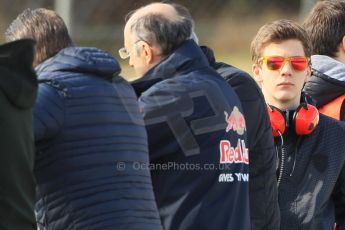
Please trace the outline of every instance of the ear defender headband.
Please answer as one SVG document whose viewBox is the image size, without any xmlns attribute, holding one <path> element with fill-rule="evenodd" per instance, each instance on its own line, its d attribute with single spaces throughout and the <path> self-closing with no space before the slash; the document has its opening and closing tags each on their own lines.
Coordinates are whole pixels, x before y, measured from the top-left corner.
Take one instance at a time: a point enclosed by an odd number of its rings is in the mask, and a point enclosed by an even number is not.
<svg viewBox="0 0 345 230">
<path fill-rule="evenodd" d="M 319 120 L 319 112 L 315 106 L 306 103 L 302 103 L 296 110 L 293 116 L 293 124 L 295 131 L 296 135 L 308 135 L 314 131 L 318 124 Z M 273 136 L 276 137 L 283 135 L 286 129 L 286 118 L 283 112 L 279 109 L 271 105 L 267 105 L 268 112 L 272 128 Z"/>
</svg>

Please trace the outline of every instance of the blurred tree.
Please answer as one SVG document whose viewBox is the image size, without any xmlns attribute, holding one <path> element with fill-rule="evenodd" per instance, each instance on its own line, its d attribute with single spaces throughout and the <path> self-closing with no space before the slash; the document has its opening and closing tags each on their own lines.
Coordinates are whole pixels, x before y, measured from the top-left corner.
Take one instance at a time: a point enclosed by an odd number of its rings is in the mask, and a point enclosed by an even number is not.
<svg viewBox="0 0 345 230">
<path fill-rule="evenodd" d="M 71 36 L 73 37 L 73 17 L 72 12 L 73 8 L 72 8 L 74 0 L 55 0 L 54 3 L 54 7 L 56 12 L 62 17 Z"/>
<path fill-rule="evenodd" d="M 280 18 L 288 18 L 295 19 L 300 12 L 307 12 L 315 0 L 281 0 L 277 1 L 267 0 L 172 0 L 171 2 L 180 3 L 188 8 L 196 22 L 196 30 L 202 44 L 206 44 L 212 46 L 215 50 L 217 55 L 223 56 L 227 58 L 231 54 L 233 59 L 232 64 L 239 60 L 250 60 L 248 56 L 249 51 L 249 43 L 259 27 L 268 21 Z M 123 30 L 126 15 L 132 10 L 157 0 L 48 0 L 0 0 L 0 25 L 1 41 L 4 41 L 3 34 L 9 23 L 15 19 L 17 15 L 27 8 L 35 8 L 42 7 L 50 9 L 54 9 L 54 3 L 70 2 L 70 17 L 64 16 L 67 10 L 57 10 L 60 14 L 70 26 L 70 32 L 76 44 L 84 46 L 95 46 L 111 52 L 117 56 L 117 51 L 123 44 Z"/>
<path fill-rule="evenodd" d="M 301 0 L 301 5 L 299 15 L 300 22 L 301 20 L 302 22 L 307 15 L 313 6 L 318 0 Z"/>
</svg>

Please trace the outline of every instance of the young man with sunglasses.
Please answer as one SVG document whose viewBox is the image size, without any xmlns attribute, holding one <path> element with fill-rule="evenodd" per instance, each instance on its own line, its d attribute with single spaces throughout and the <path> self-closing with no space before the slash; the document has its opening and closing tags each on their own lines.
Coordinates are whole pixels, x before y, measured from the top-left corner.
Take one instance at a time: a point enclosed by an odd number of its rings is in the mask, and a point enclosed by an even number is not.
<svg viewBox="0 0 345 230">
<path fill-rule="evenodd" d="M 315 107 L 309 104 L 306 98 L 301 92 L 303 86 L 310 76 L 311 70 L 309 59 L 311 53 L 310 42 L 306 32 L 294 22 L 286 20 L 279 20 L 262 26 L 252 41 L 251 48 L 254 74 L 261 86 L 267 104 L 272 126 L 278 158 L 277 167 L 279 205 L 281 214 L 281 230 L 301 229 L 306 230 L 318 230 L 345 229 L 345 172 L 344 168 L 345 156 L 345 124 L 320 114 Z"/>
</svg>

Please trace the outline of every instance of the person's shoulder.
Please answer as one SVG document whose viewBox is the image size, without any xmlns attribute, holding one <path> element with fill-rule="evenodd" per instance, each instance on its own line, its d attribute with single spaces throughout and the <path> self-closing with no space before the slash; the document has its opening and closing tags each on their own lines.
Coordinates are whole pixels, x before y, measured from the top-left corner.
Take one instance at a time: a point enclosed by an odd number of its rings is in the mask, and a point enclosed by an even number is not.
<svg viewBox="0 0 345 230">
<path fill-rule="evenodd" d="M 345 135 L 345 123 L 344 121 L 340 121 L 322 114 L 320 114 L 319 120 L 319 124 L 326 129 L 334 131 L 341 132 Z"/>
<path fill-rule="evenodd" d="M 225 79 L 227 80 L 231 79 L 235 77 L 245 78 L 246 80 L 253 81 L 255 84 L 255 80 L 250 76 L 250 74 L 236 67 L 226 63 L 221 62 L 217 62 L 215 65 L 215 68 L 220 75 Z"/>
<path fill-rule="evenodd" d="M 177 82 L 176 79 L 172 79 L 168 78 L 170 79 L 166 79 L 156 82 L 150 86 L 148 87 L 141 93 L 140 98 L 148 97 L 154 95 L 158 94 L 163 96 L 163 94 L 168 94 L 169 92 L 173 92 L 176 87 L 176 86 L 180 84 L 178 80 Z"/>
<path fill-rule="evenodd" d="M 263 100 L 263 96 L 260 88 L 254 78 L 246 72 L 226 63 L 220 63 L 217 63 L 217 71 L 236 92 L 242 100 Z"/>
<path fill-rule="evenodd" d="M 326 154 L 330 154 L 334 159 L 338 158 L 339 162 L 343 162 L 344 161 L 339 159 L 345 159 L 345 143 L 344 139 L 345 135 L 345 122 L 340 121 L 324 115 L 320 113 L 319 127 L 316 131 L 316 136 L 312 135 L 311 137 L 311 141 L 316 149 L 320 148 L 319 149 Z"/>
<path fill-rule="evenodd" d="M 224 79 L 212 69 L 203 69 L 199 71 L 193 71 L 185 73 L 180 74 L 173 77 L 164 79 L 153 84 L 141 94 L 140 98 L 155 96 L 157 100 L 158 99 L 168 98 L 175 97 L 181 97 L 190 93 L 197 91 L 203 90 L 209 93 L 215 88 L 215 85 L 226 85 Z M 219 87 L 216 88 L 219 89 Z"/>
<path fill-rule="evenodd" d="M 40 106 L 43 106 L 49 104 L 53 104 L 54 106 L 63 107 L 64 102 L 66 94 L 66 91 L 65 91 L 63 86 L 56 82 L 47 82 L 43 83 L 43 82 L 39 84 L 39 85 L 37 93 L 37 96 L 34 107 L 36 108 Z"/>
<path fill-rule="evenodd" d="M 106 51 L 96 47 L 89 47 L 75 46 L 71 46 L 63 49 L 61 49 L 59 53 L 62 54 L 72 56 L 84 57 L 92 55 L 100 56 L 107 56 L 111 58 L 113 58 L 113 56 L 109 53 Z"/>
<path fill-rule="evenodd" d="M 109 53 L 105 51 L 98 48 L 92 47 L 73 47 L 67 47 L 59 51 L 57 54 L 46 60 L 36 67 L 36 70 L 39 75 L 46 72 L 50 74 L 55 72 L 68 73 L 94 74 L 93 75 L 108 79 L 115 75 L 117 75 L 121 72 L 121 68 L 117 60 Z"/>
<path fill-rule="evenodd" d="M 202 68 L 198 69 L 195 69 L 195 70 L 178 73 L 171 77 L 166 78 L 159 81 L 153 84 L 149 89 L 150 90 L 164 89 L 169 90 L 175 90 L 181 91 L 181 89 L 192 87 L 203 83 L 211 81 L 215 81 L 219 80 L 224 81 L 224 79 L 215 71 L 211 68 Z"/>
</svg>

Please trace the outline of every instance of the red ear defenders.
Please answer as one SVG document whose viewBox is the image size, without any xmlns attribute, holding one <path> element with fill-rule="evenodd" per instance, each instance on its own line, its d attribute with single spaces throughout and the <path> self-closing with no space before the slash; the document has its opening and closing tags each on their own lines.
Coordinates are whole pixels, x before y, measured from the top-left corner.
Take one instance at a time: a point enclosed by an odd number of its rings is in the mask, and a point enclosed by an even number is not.
<svg viewBox="0 0 345 230">
<path fill-rule="evenodd" d="M 315 106 L 306 103 L 302 103 L 296 110 L 293 116 L 293 124 L 295 131 L 296 135 L 307 135 L 313 132 L 313 130 L 317 127 L 319 120 L 319 112 Z M 286 118 L 283 112 L 277 108 L 271 105 L 267 105 L 268 112 L 272 128 L 273 136 L 276 137 L 281 135 L 285 132 L 286 128 Z"/>
</svg>

